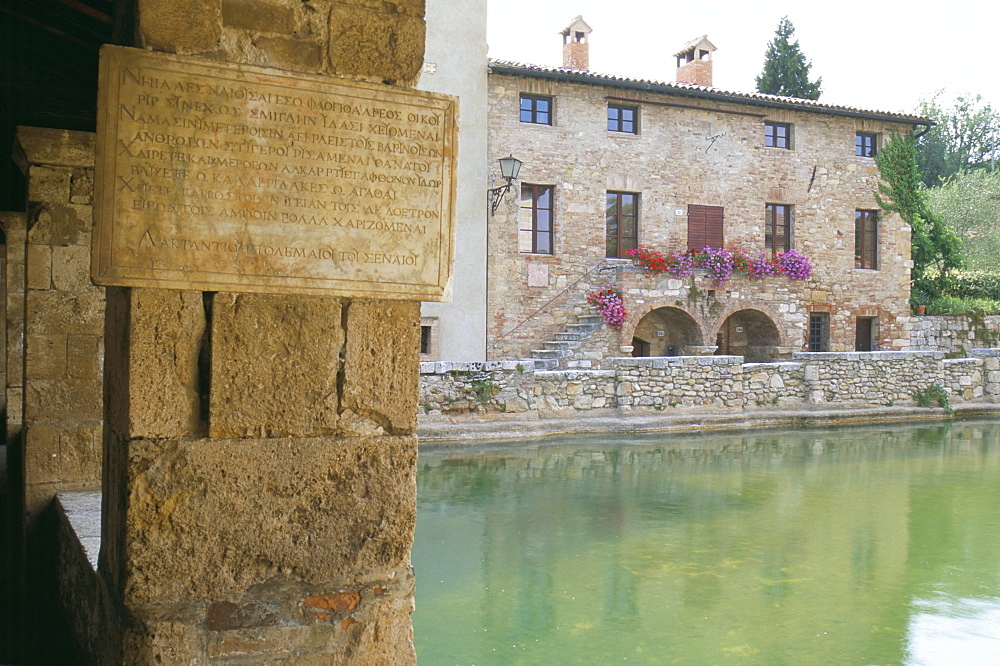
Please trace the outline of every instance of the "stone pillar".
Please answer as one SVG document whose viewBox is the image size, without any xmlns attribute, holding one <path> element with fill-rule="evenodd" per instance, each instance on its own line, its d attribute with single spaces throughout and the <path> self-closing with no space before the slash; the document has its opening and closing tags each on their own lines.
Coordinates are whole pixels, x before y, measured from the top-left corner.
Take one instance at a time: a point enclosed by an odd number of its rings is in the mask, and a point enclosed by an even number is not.
<svg viewBox="0 0 1000 666">
<path fill-rule="evenodd" d="M 9 446 L 8 455 L 15 450 L 20 451 L 22 419 L 23 376 L 24 295 L 25 283 L 25 217 L 23 213 L 5 212 L 0 214 L 0 218 L 6 243 L 3 270 L 4 319 L 5 379 L 5 408 L 6 418 L 5 441 Z"/>
<path fill-rule="evenodd" d="M 127 664 L 214 659 L 280 659 L 292 655 L 323 655 L 334 662 L 356 656 L 366 663 L 406 663 L 414 660 L 409 617 L 413 602 L 413 578 L 408 562 L 415 517 L 416 406 L 419 347 L 419 306 L 415 303 L 282 296 L 113 288 L 108 290 L 108 327 L 104 520 L 100 569 L 112 594 L 126 610 L 117 660 Z"/>
<path fill-rule="evenodd" d="M 80 132 L 22 127 L 18 128 L 15 157 L 25 174 L 28 187 L 25 250 L 22 268 L 25 279 L 23 307 L 24 346 L 23 351 L 23 508 L 25 529 L 30 533 L 36 518 L 59 490 L 95 488 L 100 484 L 101 400 L 101 361 L 103 354 L 104 290 L 93 285 L 89 277 L 93 198 L 94 134 Z M 17 341 L 13 340 L 11 363 L 17 361 Z M 9 274 L 19 279 L 20 272 L 12 263 Z"/>
<path fill-rule="evenodd" d="M 412 630 L 413 580 L 409 557 L 415 521 L 416 423 L 419 368 L 419 303 L 413 302 L 112 287 L 108 289 L 102 547 L 99 569 L 116 610 L 103 660 L 115 663 L 276 663 L 414 663 Z M 269 0 L 222 0 L 194 3 L 171 0 L 136 0 L 130 29 L 137 47 L 294 70 L 342 75 L 378 82 L 412 85 L 420 72 L 423 48 L 422 1 L 289 3 Z"/>
</svg>

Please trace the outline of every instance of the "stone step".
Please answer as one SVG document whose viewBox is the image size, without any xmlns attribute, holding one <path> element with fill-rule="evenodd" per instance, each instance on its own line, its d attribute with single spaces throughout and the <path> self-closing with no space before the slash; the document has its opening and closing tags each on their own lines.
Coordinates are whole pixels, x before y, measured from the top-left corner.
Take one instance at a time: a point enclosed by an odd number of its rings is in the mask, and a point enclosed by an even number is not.
<svg viewBox="0 0 1000 666">
<path fill-rule="evenodd" d="M 581 341 L 589 337 L 589 332 L 572 332 L 567 331 L 563 332 L 555 333 L 555 339 L 559 341 Z"/>
<path fill-rule="evenodd" d="M 604 319 L 602 315 L 598 314 L 588 314 L 584 315 L 578 315 L 577 319 L 579 323 L 595 324 L 603 326 L 604 324 Z"/>
<path fill-rule="evenodd" d="M 552 340 L 543 342 L 546 349 L 555 349 L 568 351 L 572 349 L 576 349 L 581 347 L 581 342 L 578 340 Z"/>
<path fill-rule="evenodd" d="M 533 358 L 552 359 L 557 360 L 562 357 L 568 355 L 568 350 L 556 349 L 535 349 L 531 351 Z"/>
<path fill-rule="evenodd" d="M 534 362 L 534 366 L 535 370 L 550 370 L 559 368 L 559 363 L 558 359 L 540 358 L 529 358 L 525 360 Z"/>
<path fill-rule="evenodd" d="M 588 334 L 603 329 L 603 324 L 597 325 L 597 324 L 574 323 L 566 325 L 566 332 L 575 332 Z"/>
</svg>

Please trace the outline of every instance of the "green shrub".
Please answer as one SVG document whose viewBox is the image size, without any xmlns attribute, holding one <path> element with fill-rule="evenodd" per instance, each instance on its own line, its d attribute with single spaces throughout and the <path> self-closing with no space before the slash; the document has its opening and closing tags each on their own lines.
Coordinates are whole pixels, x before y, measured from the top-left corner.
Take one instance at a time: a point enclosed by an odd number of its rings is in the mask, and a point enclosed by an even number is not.
<svg viewBox="0 0 1000 666">
<path fill-rule="evenodd" d="M 952 411 L 947 391 L 939 384 L 935 383 L 923 390 L 915 390 L 912 395 L 918 406 L 923 407 L 930 407 L 936 403 L 948 412 Z"/>
</svg>

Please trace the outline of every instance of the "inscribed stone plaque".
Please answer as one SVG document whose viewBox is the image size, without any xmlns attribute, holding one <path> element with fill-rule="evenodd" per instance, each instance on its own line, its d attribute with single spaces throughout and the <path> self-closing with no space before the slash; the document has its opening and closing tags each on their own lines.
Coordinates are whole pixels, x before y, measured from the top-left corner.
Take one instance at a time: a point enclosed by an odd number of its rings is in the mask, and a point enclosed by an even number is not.
<svg viewBox="0 0 1000 666">
<path fill-rule="evenodd" d="M 105 45 L 101 51 L 95 214 L 92 275 L 96 284 L 186 289 L 341 295 L 442 301 L 450 278 L 453 247 L 454 172 L 457 129 L 455 98 L 444 95 Z"/>
</svg>

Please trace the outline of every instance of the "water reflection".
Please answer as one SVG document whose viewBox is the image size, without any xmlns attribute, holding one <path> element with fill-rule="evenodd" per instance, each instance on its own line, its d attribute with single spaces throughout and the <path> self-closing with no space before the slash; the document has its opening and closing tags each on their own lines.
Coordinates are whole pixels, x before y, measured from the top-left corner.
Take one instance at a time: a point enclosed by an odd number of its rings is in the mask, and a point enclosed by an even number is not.
<svg viewBox="0 0 1000 666">
<path fill-rule="evenodd" d="M 931 664 L 975 661 L 1000 656 L 996 617 L 1000 591 L 1000 426 L 988 423 L 962 423 L 948 427 L 812 430 L 742 434 L 585 439 L 470 452 L 425 450 L 420 457 L 417 536 L 412 558 L 417 572 L 417 609 L 414 618 L 418 657 L 424 664 L 591 663 L 786 663 Z M 943 646 L 961 640 L 974 647 L 961 653 Z"/>
</svg>

